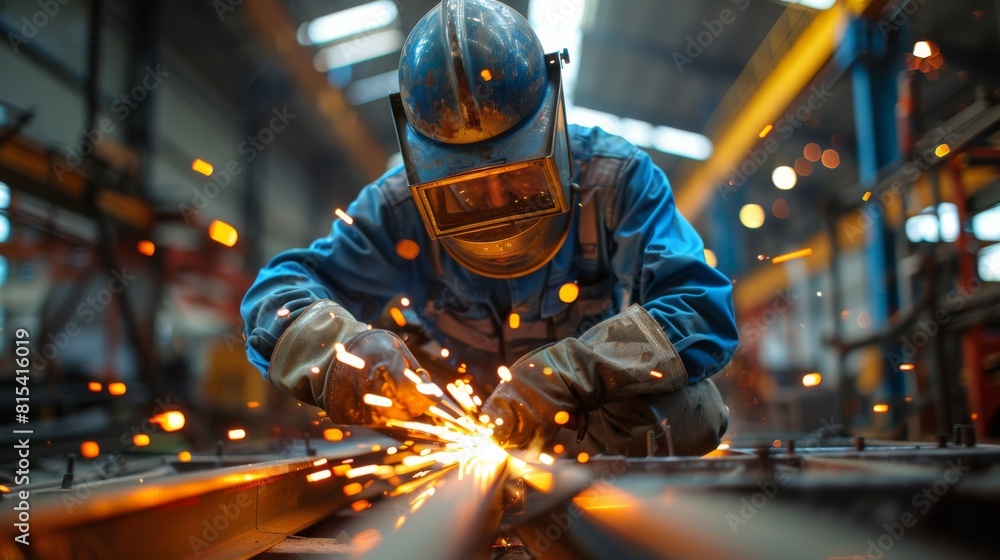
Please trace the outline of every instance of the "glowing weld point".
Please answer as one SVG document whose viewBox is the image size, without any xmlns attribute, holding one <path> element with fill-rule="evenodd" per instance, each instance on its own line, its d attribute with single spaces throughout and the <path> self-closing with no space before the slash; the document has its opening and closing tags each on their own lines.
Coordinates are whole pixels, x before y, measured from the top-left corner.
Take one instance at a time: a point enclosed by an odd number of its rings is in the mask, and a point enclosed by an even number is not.
<svg viewBox="0 0 1000 560">
<path fill-rule="evenodd" d="M 554 458 L 547 454 L 543 453 L 542 452 L 539 456 L 539 461 L 547 465 L 552 465 L 554 462 Z"/>
<path fill-rule="evenodd" d="M 329 478 L 333 475 L 330 470 L 323 470 L 307 475 L 307 482 L 315 482 Z"/>
<path fill-rule="evenodd" d="M 338 349 L 336 353 L 336 359 L 341 362 L 357 369 L 364 369 L 366 364 L 363 359 L 344 350 Z"/>
<path fill-rule="evenodd" d="M 372 406 L 380 407 L 385 408 L 391 408 L 393 405 L 393 401 L 386 397 L 372 394 L 368 393 L 363 396 L 363 402 Z"/>
<path fill-rule="evenodd" d="M 353 218 L 340 209 L 338 207 L 335 211 L 336 216 L 342 220 L 348 225 L 352 225 L 354 222 Z"/>
<path fill-rule="evenodd" d="M 500 366 L 498 369 L 498 374 L 503 382 L 509 382 L 513 379 L 510 370 L 505 366 Z"/>
<path fill-rule="evenodd" d="M 422 385 L 423 381 L 417 374 L 408 368 L 404 368 L 404 375 L 416 385 Z"/>
</svg>

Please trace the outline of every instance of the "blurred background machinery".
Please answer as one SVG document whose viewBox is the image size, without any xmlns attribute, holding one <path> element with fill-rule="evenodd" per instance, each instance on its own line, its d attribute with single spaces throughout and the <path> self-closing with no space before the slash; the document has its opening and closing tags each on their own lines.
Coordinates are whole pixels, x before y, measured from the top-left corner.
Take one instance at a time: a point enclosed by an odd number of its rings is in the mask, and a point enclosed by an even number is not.
<svg viewBox="0 0 1000 560">
<path fill-rule="evenodd" d="M 706 240 L 706 259 L 733 280 L 742 342 L 729 367 L 715 377 L 733 414 L 725 445 L 741 452 L 726 465 L 651 459 L 645 468 L 661 490 L 698 479 L 701 490 L 675 498 L 713 511 L 712 491 L 726 488 L 726 476 L 752 471 L 762 448 L 795 458 L 788 442 L 819 449 L 813 459 L 795 463 L 794 492 L 781 493 L 795 508 L 822 509 L 821 498 L 868 476 L 878 495 L 907 498 L 942 475 L 957 448 L 1000 440 L 1000 69 L 1000 3 L 992 0 L 708 0 L 509 0 L 533 24 L 547 50 L 569 49 L 572 62 L 564 70 L 570 121 L 618 132 L 649 152 L 671 179 L 679 208 Z M 341 461 L 380 440 L 373 434 L 346 431 L 273 389 L 246 363 L 237 307 L 256 270 L 273 254 L 324 235 L 362 186 L 400 161 L 386 96 L 399 89 L 395 71 L 401 42 L 434 0 L 177 0 L 0 0 L 0 297 L 0 392 L 13 400 L 18 387 L 15 332 L 25 329 L 35 351 L 30 376 L 33 484 L 59 487 L 71 452 L 78 472 L 104 479 L 158 469 L 189 477 L 254 462 L 265 473 L 273 461 L 303 461 L 323 441 Z M 16 416 L 3 419 L 0 491 L 17 495 Z M 994 460 L 976 457 L 976 479 L 936 520 L 997 493 L 989 478 Z M 836 510 L 878 530 L 901 511 L 862 499 Z M 847 468 L 858 439 L 887 445 L 881 460 Z M 751 500 L 758 477 L 734 482 Z M 602 470 L 571 464 L 563 470 L 598 477 Z M 972 538 L 955 524 L 934 531 Z M 282 528 L 293 533 L 309 523 L 299 520 Z M 629 479 L 630 496 L 647 488 Z"/>
</svg>

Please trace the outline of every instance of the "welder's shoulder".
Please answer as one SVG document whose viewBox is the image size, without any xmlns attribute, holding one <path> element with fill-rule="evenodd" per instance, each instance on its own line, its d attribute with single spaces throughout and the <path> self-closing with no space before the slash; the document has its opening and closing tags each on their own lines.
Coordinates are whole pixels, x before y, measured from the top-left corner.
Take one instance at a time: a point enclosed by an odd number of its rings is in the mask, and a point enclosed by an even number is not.
<svg viewBox="0 0 1000 560">
<path fill-rule="evenodd" d="M 409 188 L 404 168 L 400 165 L 389 170 L 378 179 L 366 187 L 368 189 L 375 189 L 390 205 L 394 206 L 404 202 L 411 198 L 411 192 Z"/>
<path fill-rule="evenodd" d="M 614 188 L 620 185 L 629 164 L 635 160 L 636 156 L 642 153 L 636 146 L 620 136 L 610 134 L 597 127 L 584 127 L 571 124 L 569 129 L 573 155 L 578 164 L 579 173 L 578 182 L 582 188 Z"/>
<path fill-rule="evenodd" d="M 572 150 L 574 157 L 587 160 L 594 158 L 630 159 L 640 152 L 639 148 L 621 136 L 611 134 L 598 127 L 587 127 L 576 125 L 569 125 L 569 132 Z"/>
</svg>

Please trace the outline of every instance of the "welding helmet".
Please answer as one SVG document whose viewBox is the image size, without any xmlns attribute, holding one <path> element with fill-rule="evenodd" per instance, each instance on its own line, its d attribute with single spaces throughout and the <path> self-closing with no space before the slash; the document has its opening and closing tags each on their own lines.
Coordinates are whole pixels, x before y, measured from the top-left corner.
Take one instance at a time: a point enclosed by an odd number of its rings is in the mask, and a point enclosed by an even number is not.
<svg viewBox="0 0 1000 560">
<path fill-rule="evenodd" d="M 545 54 L 538 39 L 526 20 L 508 6 L 492 0 L 444 0 L 418 22 L 403 45 L 399 70 L 400 92 L 389 97 L 410 190 L 430 237 L 438 240 L 447 252 L 468 270 L 492 278 L 513 278 L 533 272 L 549 262 L 565 241 L 571 217 L 571 163 L 560 72 L 567 55 Z"/>
</svg>

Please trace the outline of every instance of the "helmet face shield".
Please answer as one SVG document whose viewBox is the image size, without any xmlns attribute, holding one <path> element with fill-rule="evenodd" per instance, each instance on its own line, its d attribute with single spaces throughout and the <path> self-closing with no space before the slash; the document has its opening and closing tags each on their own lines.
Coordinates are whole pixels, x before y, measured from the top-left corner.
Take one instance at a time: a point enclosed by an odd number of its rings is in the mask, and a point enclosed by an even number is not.
<svg viewBox="0 0 1000 560">
<path fill-rule="evenodd" d="M 565 212 L 566 208 L 562 185 L 553 161 L 545 159 L 489 169 L 412 187 L 415 199 L 432 239 L 483 230 L 517 221 L 547 217 Z"/>
<path fill-rule="evenodd" d="M 448 145 L 425 138 L 409 126 L 398 93 L 390 96 L 403 158 L 410 187 L 430 236 L 435 239 L 489 228 L 522 220 L 532 220 L 569 212 L 568 198 L 571 175 L 568 139 L 561 87 L 559 58 L 555 53 L 546 56 L 549 84 L 543 101 L 537 112 L 518 128 L 492 140 L 466 145 Z"/>
</svg>

